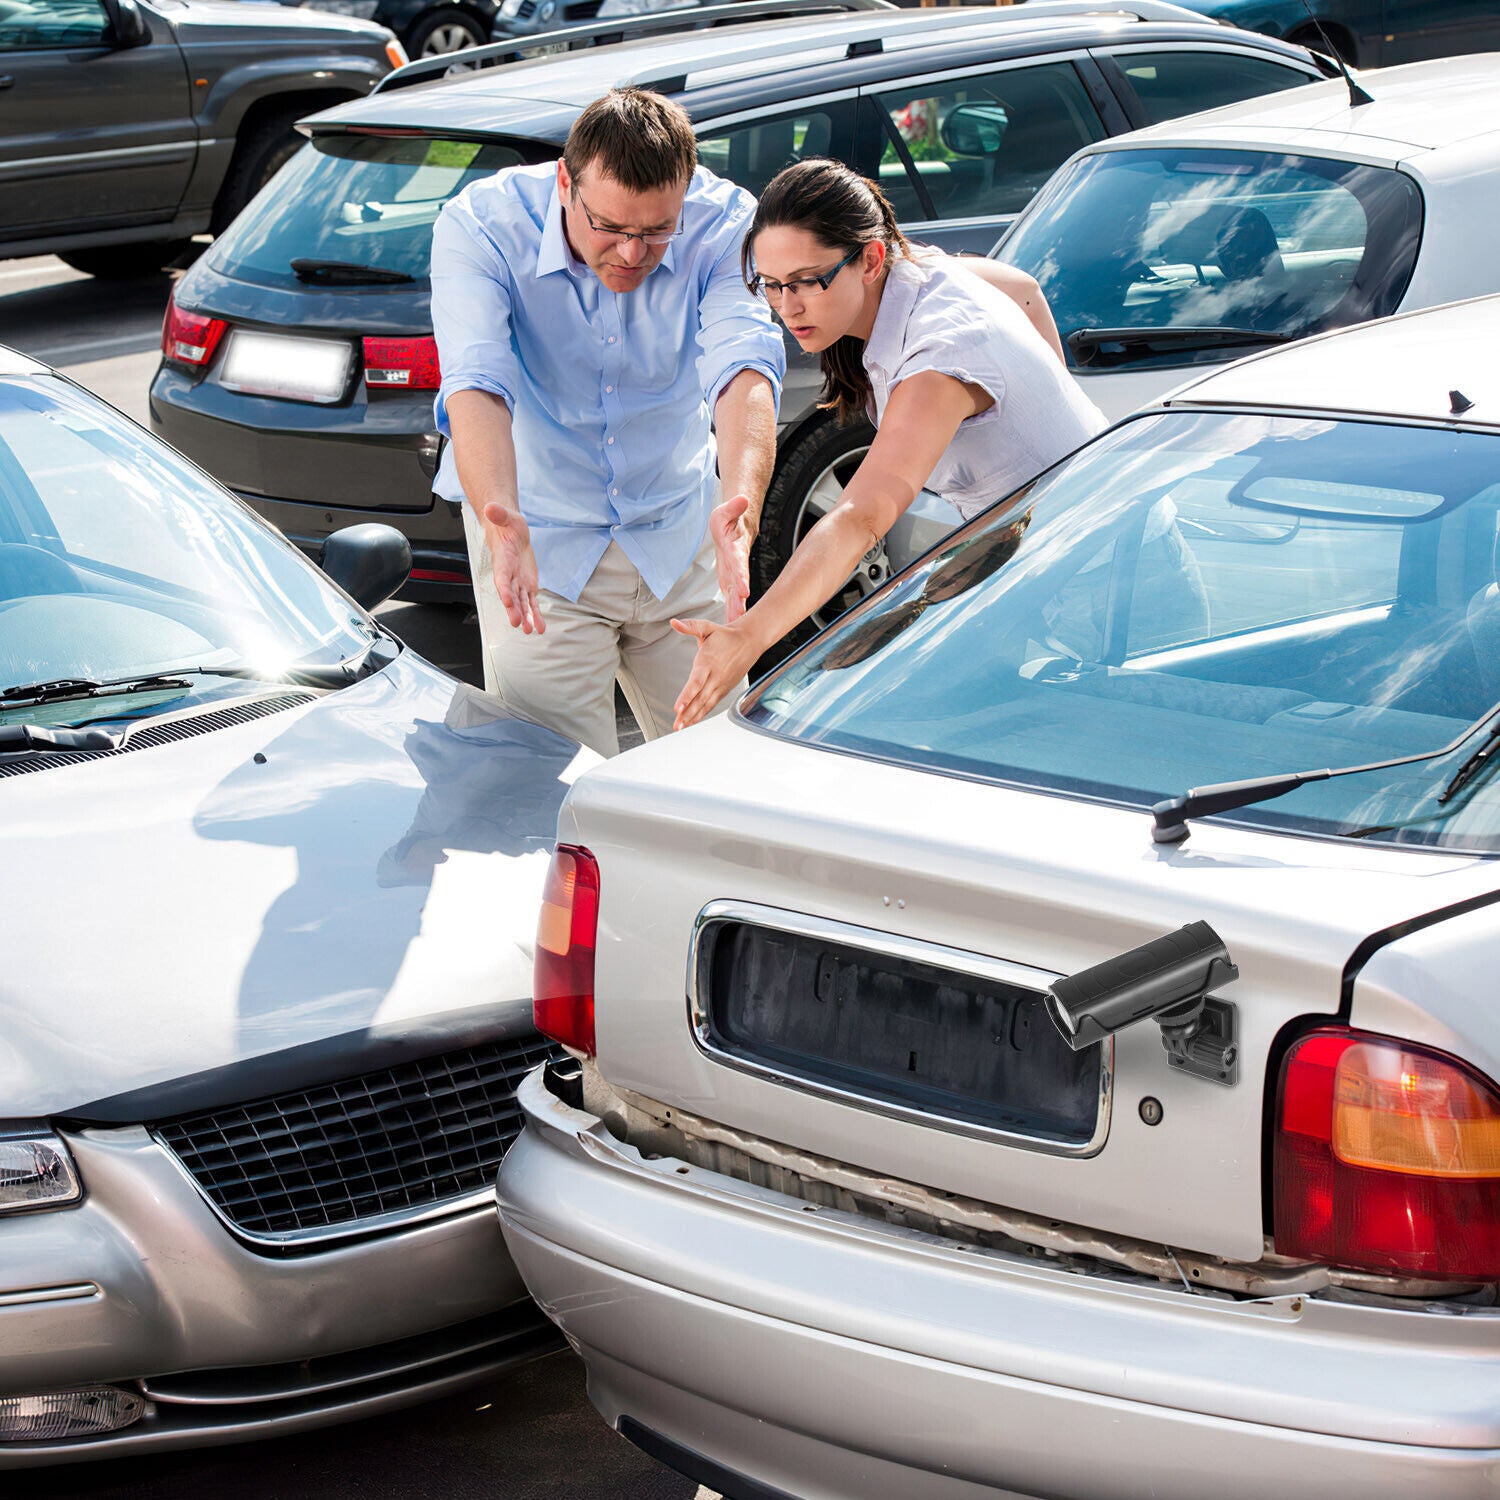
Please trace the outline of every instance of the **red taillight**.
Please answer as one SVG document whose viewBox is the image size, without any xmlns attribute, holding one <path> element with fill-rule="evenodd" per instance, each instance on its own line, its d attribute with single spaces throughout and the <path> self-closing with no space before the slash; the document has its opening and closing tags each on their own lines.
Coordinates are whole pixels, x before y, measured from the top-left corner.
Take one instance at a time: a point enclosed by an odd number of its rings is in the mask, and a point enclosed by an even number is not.
<svg viewBox="0 0 1500 1500">
<path fill-rule="evenodd" d="M 595 1054 L 594 999 L 594 967 L 600 883 L 597 862 L 586 848 L 562 844 L 555 850 L 546 880 L 538 926 L 534 968 L 534 1021 L 539 1032 L 590 1057 Z"/>
<path fill-rule="evenodd" d="M 163 322 L 162 349 L 164 358 L 170 363 L 200 369 L 207 366 L 228 326 L 223 320 L 181 309 L 170 297 Z"/>
<path fill-rule="evenodd" d="M 418 337 L 366 337 L 363 342 L 366 384 L 373 387 L 409 390 L 438 390 L 441 380 L 436 342 L 432 336 Z"/>
<path fill-rule="evenodd" d="M 1283 1065 L 1278 1098 L 1274 1158 L 1274 1240 L 1278 1253 L 1354 1268 L 1439 1280 L 1500 1280 L 1500 1092 L 1490 1080 L 1455 1058 L 1404 1041 L 1341 1029 L 1317 1031 L 1295 1043 Z"/>
</svg>

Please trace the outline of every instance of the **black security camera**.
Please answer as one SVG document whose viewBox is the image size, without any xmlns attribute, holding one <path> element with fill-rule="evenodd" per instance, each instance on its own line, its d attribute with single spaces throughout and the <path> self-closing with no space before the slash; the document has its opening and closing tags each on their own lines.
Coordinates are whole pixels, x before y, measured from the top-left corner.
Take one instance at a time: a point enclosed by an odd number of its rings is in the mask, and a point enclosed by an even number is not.
<svg viewBox="0 0 1500 1500">
<path fill-rule="evenodd" d="M 1162 1029 L 1164 1044 L 1174 1065 L 1231 1083 L 1235 1054 L 1231 1007 L 1220 1002 L 1209 1017 L 1208 993 L 1240 977 L 1223 941 L 1207 922 L 1198 921 L 1078 973 L 1055 981 L 1048 989 L 1047 1010 L 1064 1039 L 1074 1051 L 1096 1044 L 1127 1026 L 1154 1017 Z"/>
</svg>

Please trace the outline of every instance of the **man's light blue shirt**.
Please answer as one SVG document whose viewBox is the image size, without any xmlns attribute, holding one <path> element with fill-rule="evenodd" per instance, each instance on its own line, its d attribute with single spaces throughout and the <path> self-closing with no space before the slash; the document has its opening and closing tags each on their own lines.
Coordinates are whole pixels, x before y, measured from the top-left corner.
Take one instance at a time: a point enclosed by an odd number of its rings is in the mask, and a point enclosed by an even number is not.
<svg viewBox="0 0 1500 1500">
<path fill-rule="evenodd" d="M 700 551 L 716 489 L 712 409 L 723 388 L 743 369 L 764 374 L 778 400 L 785 365 L 784 346 L 766 307 L 746 290 L 740 271 L 740 246 L 756 204 L 750 194 L 698 167 L 685 198 L 682 232 L 636 291 L 616 294 L 572 254 L 564 235 L 555 164 L 507 169 L 468 187 L 438 217 L 432 250 L 432 311 L 442 373 L 436 408 L 439 431 L 449 436 L 445 404 L 454 391 L 476 389 L 502 396 L 512 411 L 520 507 L 529 527 L 542 587 L 575 601 L 612 540 L 616 541 L 658 599 L 664 597 Z M 433 486 L 440 496 L 464 503 L 450 443 Z"/>
</svg>

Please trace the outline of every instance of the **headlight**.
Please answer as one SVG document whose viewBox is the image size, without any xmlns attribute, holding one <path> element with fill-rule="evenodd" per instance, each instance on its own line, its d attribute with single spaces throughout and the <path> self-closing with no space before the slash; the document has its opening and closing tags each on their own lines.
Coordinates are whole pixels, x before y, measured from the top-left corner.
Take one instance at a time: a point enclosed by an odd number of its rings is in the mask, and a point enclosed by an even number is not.
<svg viewBox="0 0 1500 1500">
<path fill-rule="evenodd" d="M 82 1195 L 81 1183 L 67 1148 L 60 1138 L 44 1129 L 32 1134 L 16 1134 L 0 1137 L 0 1213 L 66 1206 L 80 1200 Z"/>
<path fill-rule="evenodd" d="M 320 10 L 362 19 L 372 19 L 378 7 L 379 0 L 301 0 L 301 7 Z"/>
</svg>

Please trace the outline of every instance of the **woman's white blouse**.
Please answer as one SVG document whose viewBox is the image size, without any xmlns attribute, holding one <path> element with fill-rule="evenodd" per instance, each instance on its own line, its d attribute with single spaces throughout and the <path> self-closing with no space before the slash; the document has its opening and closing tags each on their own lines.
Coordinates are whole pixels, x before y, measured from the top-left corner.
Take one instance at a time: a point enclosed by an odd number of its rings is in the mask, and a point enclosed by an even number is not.
<svg viewBox="0 0 1500 1500">
<path fill-rule="evenodd" d="M 992 396 L 995 405 L 964 420 L 926 484 L 953 504 L 966 519 L 1030 480 L 1101 430 L 1106 421 L 1012 298 L 946 256 L 926 251 L 918 261 L 898 256 L 888 274 L 863 361 L 871 382 L 875 422 L 878 427 L 892 390 L 905 378 L 929 370 L 980 386 Z"/>
</svg>

